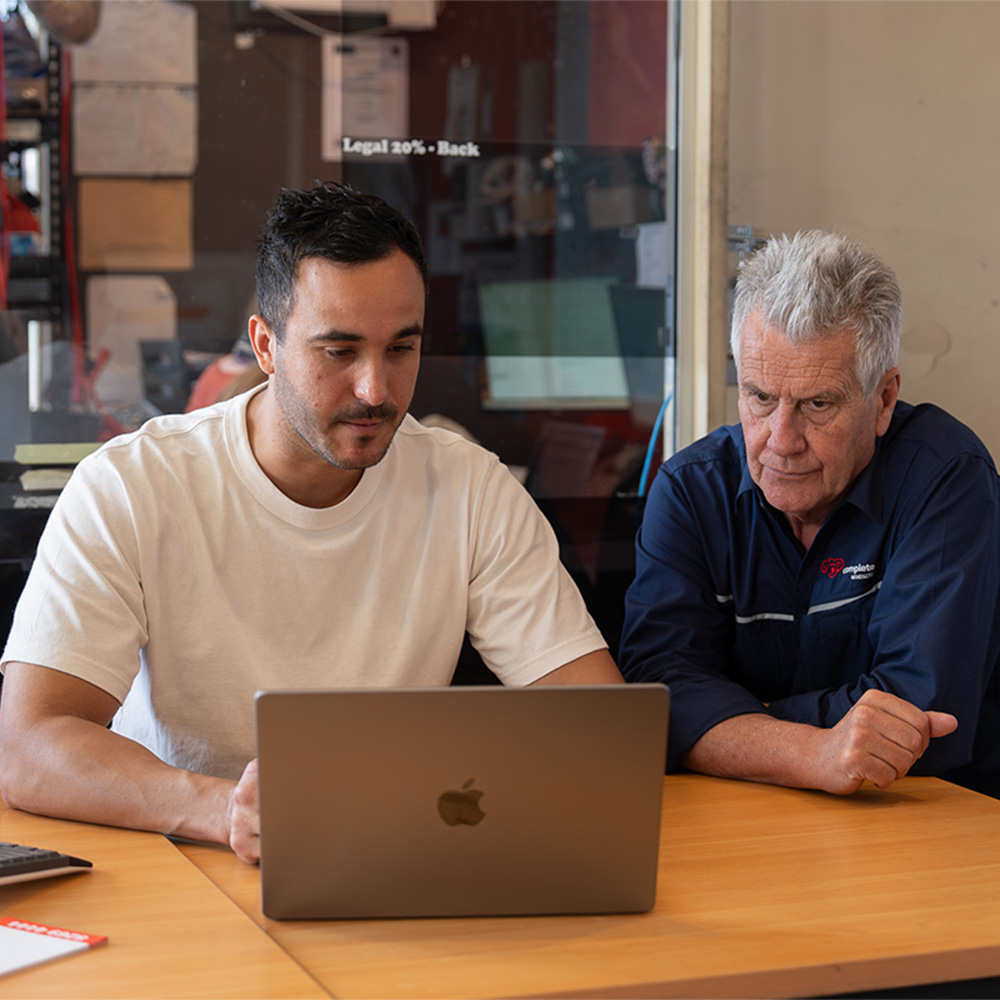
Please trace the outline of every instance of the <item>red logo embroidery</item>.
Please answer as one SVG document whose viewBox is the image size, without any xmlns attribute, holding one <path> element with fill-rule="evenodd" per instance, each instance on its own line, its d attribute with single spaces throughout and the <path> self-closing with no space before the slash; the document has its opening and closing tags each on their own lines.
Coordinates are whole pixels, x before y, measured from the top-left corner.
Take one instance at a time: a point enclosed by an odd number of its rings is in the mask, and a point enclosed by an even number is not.
<svg viewBox="0 0 1000 1000">
<path fill-rule="evenodd" d="M 832 579 L 844 569 L 845 563 L 844 558 L 827 558 L 822 561 L 820 567 L 820 571 Z"/>
</svg>

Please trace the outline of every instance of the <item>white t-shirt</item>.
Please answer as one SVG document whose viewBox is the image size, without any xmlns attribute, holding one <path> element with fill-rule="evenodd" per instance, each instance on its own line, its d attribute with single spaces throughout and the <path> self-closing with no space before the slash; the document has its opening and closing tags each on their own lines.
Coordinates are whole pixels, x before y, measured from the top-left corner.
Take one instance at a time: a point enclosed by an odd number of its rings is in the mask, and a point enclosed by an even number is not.
<svg viewBox="0 0 1000 1000">
<path fill-rule="evenodd" d="M 113 726 L 171 764 L 204 773 L 236 778 L 255 753 L 253 698 L 258 689 L 448 685 L 467 629 L 484 662 L 507 684 L 523 685 L 605 644 L 559 559 L 555 536 L 531 499 L 495 456 L 447 431 L 429 429 L 407 416 L 382 462 L 366 471 L 350 496 L 332 508 L 314 509 L 295 504 L 271 483 L 253 457 L 246 428 L 248 394 L 210 408 L 151 420 L 136 432 L 114 439 L 79 464 L 51 514 L 1 659 L 40 664 L 83 678 L 123 702 Z"/>
</svg>

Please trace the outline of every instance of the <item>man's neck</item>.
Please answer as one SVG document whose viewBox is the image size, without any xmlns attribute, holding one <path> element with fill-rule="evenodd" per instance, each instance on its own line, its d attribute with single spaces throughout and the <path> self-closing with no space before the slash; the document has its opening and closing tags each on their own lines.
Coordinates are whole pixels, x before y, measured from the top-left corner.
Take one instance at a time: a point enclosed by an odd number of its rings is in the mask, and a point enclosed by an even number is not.
<svg viewBox="0 0 1000 1000">
<path fill-rule="evenodd" d="M 797 520 L 789 516 L 787 518 L 793 533 L 802 546 L 808 551 L 819 532 L 823 524 L 806 523 Z"/>
<path fill-rule="evenodd" d="M 286 496 L 295 503 L 315 509 L 331 507 L 345 500 L 355 490 L 365 470 L 345 470 L 337 468 L 317 455 L 302 440 L 285 441 L 277 429 L 280 425 L 271 409 L 274 405 L 273 395 L 265 388 L 252 396 L 248 403 L 246 415 L 249 443 L 255 460 L 268 479 Z"/>
</svg>

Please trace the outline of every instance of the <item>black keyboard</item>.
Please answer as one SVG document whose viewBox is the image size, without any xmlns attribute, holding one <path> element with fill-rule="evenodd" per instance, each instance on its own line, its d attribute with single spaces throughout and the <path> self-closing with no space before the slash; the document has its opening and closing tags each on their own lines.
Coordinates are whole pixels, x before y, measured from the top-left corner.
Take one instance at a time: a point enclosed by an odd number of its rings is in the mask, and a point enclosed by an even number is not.
<svg viewBox="0 0 1000 1000">
<path fill-rule="evenodd" d="M 92 862 L 71 856 L 56 851 L 4 842 L 0 842 L 0 887 L 4 884 L 83 871 L 92 868 Z"/>
</svg>

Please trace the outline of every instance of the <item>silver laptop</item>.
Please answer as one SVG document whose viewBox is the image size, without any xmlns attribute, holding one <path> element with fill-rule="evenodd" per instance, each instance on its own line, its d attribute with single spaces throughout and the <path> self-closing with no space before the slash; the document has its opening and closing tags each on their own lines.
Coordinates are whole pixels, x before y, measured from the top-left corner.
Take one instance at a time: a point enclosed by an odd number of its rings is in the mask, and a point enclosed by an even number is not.
<svg viewBox="0 0 1000 1000">
<path fill-rule="evenodd" d="M 262 906 L 268 918 L 361 918 L 633 912 L 649 910 L 655 897 L 669 695 L 664 685 L 640 684 L 581 687 L 460 687 L 437 689 L 260 692 L 256 700 L 260 789 Z"/>
</svg>

